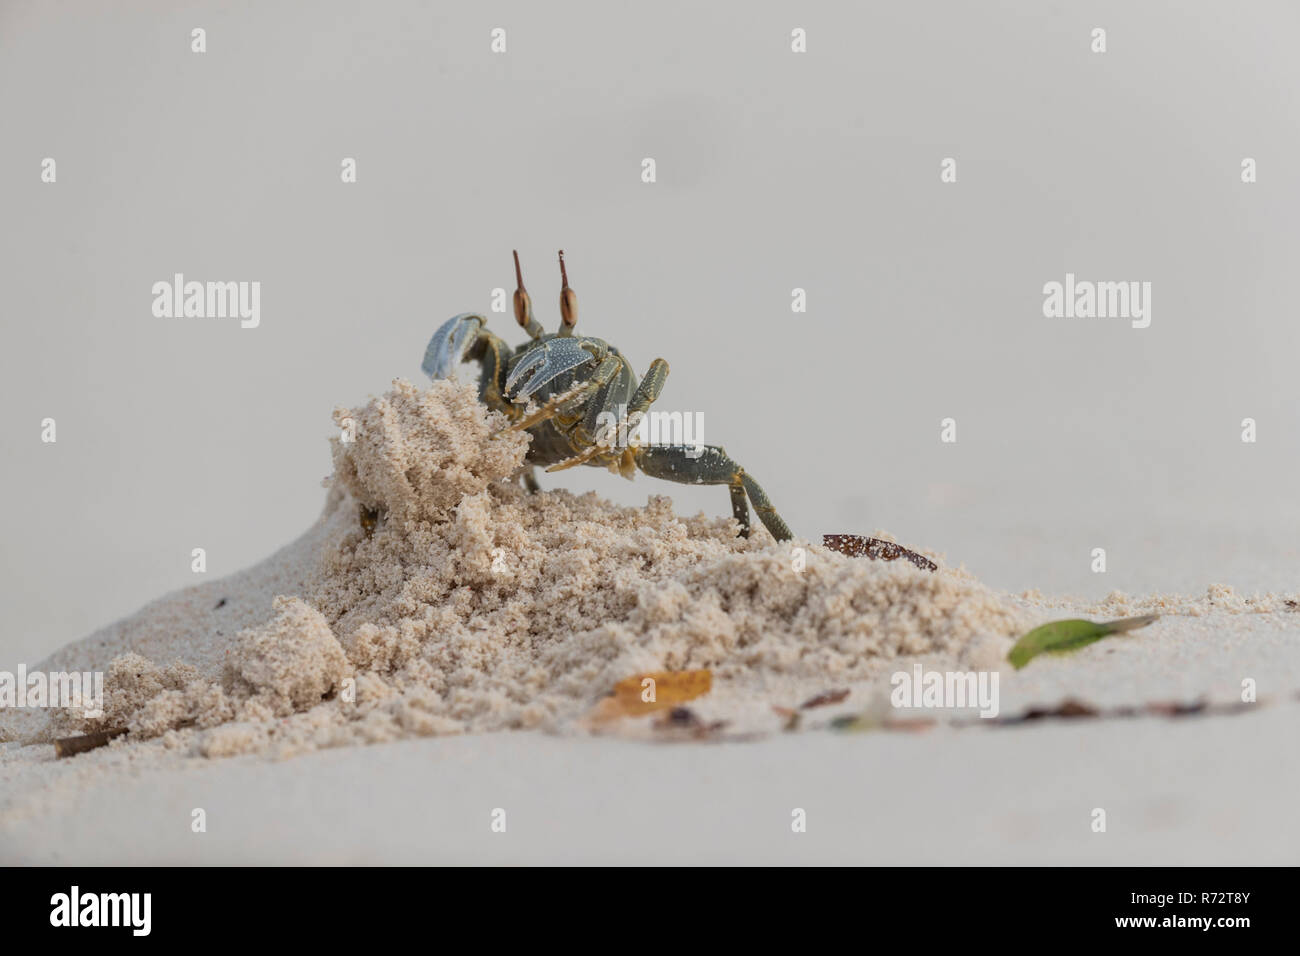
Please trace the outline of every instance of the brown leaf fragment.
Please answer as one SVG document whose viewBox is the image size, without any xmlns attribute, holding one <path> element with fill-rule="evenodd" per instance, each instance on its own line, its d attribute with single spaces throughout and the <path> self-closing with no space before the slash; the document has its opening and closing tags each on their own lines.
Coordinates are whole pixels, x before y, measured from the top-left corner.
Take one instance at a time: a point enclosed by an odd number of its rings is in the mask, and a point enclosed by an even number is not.
<svg viewBox="0 0 1300 956">
<path fill-rule="evenodd" d="M 936 571 L 938 567 L 936 563 L 916 552 L 895 543 L 880 539 L 853 534 L 824 534 L 823 539 L 823 546 L 851 557 L 866 557 L 873 560 L 892 561 L 901 558 L 924 570 Z"/>
<path fill-rule="evenodd" d="M 706 694 L 711 690 L 712 679 L 711 670 L 699 670 L 648 672 L 623 679 L 616 684 L 609 696 L 601 700 L 593 709 L 590 716 L 596 723 L 623 717 L 643 715 L 673 707 Z"/>
<path fill-rule="evenodd" d="M 1023 715 L 1022 720 L 1035 720 L 1049 717 L 1064 718 L 1094 717 L 1099 715 L 1099 710 L 1091 705 L 1074 698 L 1068 698 L 1055 707 L 1048 707 L 1030 708 Z"/>
<path fill-rule="evenodd" d="M 937 725 L 937 719 L 930 717 L 880 717 L 867 713 L 842 715 L 832 719 L 829 724 L 830 729 L 838 731 L 857 732 L 867 732 L 881 730 L 889 731 L 916 732 L 928 730 Z"/>
<path fill-rule="evenodd" d="M 784 723 L 782 729 L 787 732 L 797 730 L 801 723 L 801 714 L 798 710 L 791 708 L 773 705 L 772 709 L 776 714 L 784 719 Z"/>
<path fill-rule="evenodd" d="M 1136 705 L 1126 705 L 1100 710 L 1078 700 L 1068 699 L 1056 707 L 1042 707 L 1031 709 L 1022 714 L 988 721 L 995 726 L 1013 726 L 1027 721 L 1050 718 L 1095 717 L 1111 719 L 1131 719 L 1154 716 L 1173 718 L 1207 714 L 1235 714 L 1254 709 L 1257 705 L 1253 703 L 1235 702 L 1212 704 L 1205 700 L 1152 702 Z M 982 725 L 983 721 L 972 721 Z"/>
<path fill-rule="evenodd" d="M 699 727 L 702 723 L 697 715 L 691 709 L 684 707 L 674 707 L 663 717 L 659 719 L 658 724 L 667 726 L 686 727 Z"/>
<path fill-rule="evenodd" d="M 841 702 L 849 696 L 850 689 L 840 689 L 822 693 L 806 701 L 800 705 L 800 710 L 805 710 L 830 705 Z"/>
<path fill-rule="evenodd" d="M 1191 715 L 1207 710 L 1208 702 L 1203 699 L 1187 702 L 1173 701 L 1148 703 L 1145 708 L 1148 713 L 1160 716 L 1174 717 Z"/>
<path fill-rule="evenodd" d="M 656 731 L 672 738 L 685 739 L 707 739 L 714 736 L 727 726 L 727 721 L 704 722 L 692 709 L 678 705 L 657 718 L 653 725 Z"/>
<path fill-rule="evenodd" d="M 918 717 L 914 718 L 887 718 L 883 723 L 883 729 L 908 732 L 918 732 L 928 730 L 937 725 L 937 719 L 926 717 Z"/>
</svg>

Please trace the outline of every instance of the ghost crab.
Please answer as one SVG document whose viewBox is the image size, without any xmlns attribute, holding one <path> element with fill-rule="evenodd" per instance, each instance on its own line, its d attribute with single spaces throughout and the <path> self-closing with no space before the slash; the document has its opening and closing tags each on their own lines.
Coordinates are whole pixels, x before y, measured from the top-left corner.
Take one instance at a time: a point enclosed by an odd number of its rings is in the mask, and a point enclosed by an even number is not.
<svg viewBox="0 0 1300 956">
<path fill-rule="evenodd" d="M 514 349 L 486 328 L 486 318 L 473 312 L 455 315 L 436 330 L 427 348 L 421 368 L 432 380 L 453 378 L 459 362 L 474 360 L 480 364 L 479 400 L 511 420 L 503 431 L 525 430 L 533 437 L 525 461 L 553 472 L 580 465 L 604 467 L 631 480 L 637 469 L 650 476 L 685 484 L 727 485 L 742 538 L 750 535 L 750 502 L 767 530 L 780 542 L 794 536 L 761 487 L 721 446 L 648 445 L 629 437 L 661 392 L 670 369 L 662 358 L 655 358 L 640 382 L 627 358 L 601 338 L 574 335 L 577 319 L 577 296 L 568 284 L 563 250 L 559 254 L 562 287 L 560 296 L 561 326 L 557 333 L 546 333 L 533 315 L 531 300 L 524 286 L 517 251 L 514 256 L 517 285 L 513 301 L 515 317 L 530 339 Z M 523 476 L 530 491 L 538 490 L 532 467 Z"/>
</svg>

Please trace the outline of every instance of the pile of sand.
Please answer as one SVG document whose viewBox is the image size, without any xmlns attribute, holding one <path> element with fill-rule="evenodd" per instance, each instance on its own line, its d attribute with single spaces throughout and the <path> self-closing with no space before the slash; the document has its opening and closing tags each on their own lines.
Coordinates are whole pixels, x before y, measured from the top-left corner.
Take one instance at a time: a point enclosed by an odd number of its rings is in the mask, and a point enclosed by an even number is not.
<svg viewBox="0 0 1300 956">
<path fill-rule="evenodd" d="M 569 732 L 618 681 L 643 672 L 710 669 L 714 690 L 694 704 L 707 718 L 758 729 L 780 726 L 772 708 L 877 677 L 901 656 L 925 655 L 941 666 L 998 667 L 1016 636 L 1032 624 L 1025 609 L 958 570 L 923 571 L 904 561 L 884 563 L 846 557 L 806 541 L 776 543 L 760 528 L 750 540 L 739 539 L 731 517 L 677 516 L 668 497 L 652 495 L 644 508 L 618 507 L 591 494 L 576 496 L 562 490 L 527 494 L 516 479 L 528 446 L 525 434 L 493 435 L 505 421 L 479 404 L 473 388 L 443 381 L 423 390 L 399 380 L 388 395 L 334 417 L 355 426 L 354 441 L 333 440 L 334 474 L 323 515 L 303 538 L 260 566 L 164 599 L 44 662 L 47 669 L 106 669 L 106 713 L 96 720 L 65 713 L 21 730 L 23 739 L 46 740 L 64 733 L 123 726 L 131 732 L 114 747 L 151 740 L 184 754 L 212 756 L 253 751 L 277 754 L 406 736 L 534 727 Z M 0 739 L 17 739 L 12 722 Z"/>
</svg>

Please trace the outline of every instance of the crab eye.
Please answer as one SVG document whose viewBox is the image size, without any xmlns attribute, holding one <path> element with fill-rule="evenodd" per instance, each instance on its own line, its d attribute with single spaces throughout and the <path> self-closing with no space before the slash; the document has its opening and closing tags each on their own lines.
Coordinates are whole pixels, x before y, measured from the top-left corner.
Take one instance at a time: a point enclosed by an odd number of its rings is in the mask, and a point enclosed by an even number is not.
<svg viewBox="0 0 1300 956">
<path fill-rule="evenodd" d="M 562 320 L 567 327 L 572 328 L 576 325 L 578 315 L 576 295 L 573 289 L 566 287 L 561 291 L 560 302 Z"/>
<path fill-rule="evenodd" d="M 520 325 L 527 328 L 531 314 L 531 301 L 527 292 L 521 288 L 515 291 L 513 298 L 513 305 L 515 317 Z"/>
<path fill-rule="evenodd" d="M 568 282 L 563 250 L 559 250 L 559 261 L 562 277 L 562 288 L 560 298 L 560 308 L 562 321 L 566 330 L 572 330 L 576 325 L 578 315 L 576 295 L 575 291 L 569 287 Z"/>
<path fill-rule="evenodd" d="M 525 288 L 518 254 L 516 250 L 512 250 L 517 281 L 517 288 L 513 297 L 513 308 L 518 323 L 524 328 L 528 328 L 532 317 L 531 300 Z"/>
</svg>

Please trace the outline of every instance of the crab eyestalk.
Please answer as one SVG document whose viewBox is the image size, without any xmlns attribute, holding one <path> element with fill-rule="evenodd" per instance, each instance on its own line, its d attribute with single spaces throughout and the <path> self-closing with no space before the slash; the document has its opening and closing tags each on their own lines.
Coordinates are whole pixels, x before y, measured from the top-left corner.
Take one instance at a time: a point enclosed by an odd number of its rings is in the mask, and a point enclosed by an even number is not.
<svg viewBox="0 0 1300 956">
<path fill-rule="evenodd" d="M 558 334 L 562 336 L 571 336 L 576 325 L 578 314 L 576 295 L 575 291 L 569 287 L 568 282 L 563 250 L 559 250 L 559 261 L 562 278 L 562 288 L 560 296 L 560 305 L 562 324 Z"/>
<path fill-rule="evenodd" d="M 517 280 L 517 287 L 513 299 L 513 304 L 515 316 L 520 326 L 524 328 L 532 339 L 538 339 L 543 333 L 542 326 L 535 319 L 532 312 L 531 299 L 524 286 L 519 259 L 517 251 L 513 251 L 514 262 Z"/>
</svg>

